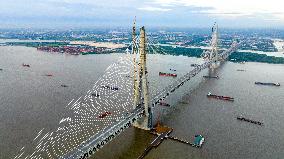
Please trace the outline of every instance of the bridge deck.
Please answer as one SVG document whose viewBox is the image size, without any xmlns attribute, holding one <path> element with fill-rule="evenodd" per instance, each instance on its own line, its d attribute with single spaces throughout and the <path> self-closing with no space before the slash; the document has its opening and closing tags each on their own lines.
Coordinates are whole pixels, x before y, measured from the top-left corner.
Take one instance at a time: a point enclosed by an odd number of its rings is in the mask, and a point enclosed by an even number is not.
<svg viewBox="0 0 284 159">
<path fill-rule="evenodd" d="M 132 125 L 134 121 L 142 117 L 144 113 L 144 111 L 143 107 L 139 106 L 138 107 L 138 108 L 131 112 L 127 117 L 122 120 L 118 122 L 116 122 L 105 128 L 101 131 L 87 140 L 87 141 L 82 143 L 82 144 L 72 151 L 65 155 L 60 158 L 64 159 L 72 159 L 76 158 L 81 159 L 89 157 L 101 148 L 107 143 L 117 136 L 124 130 Z M 191 71 L 178 79 L 168 86 L 161 91 L 155 94 L 153 100 L 151 100 L 152 106 L 154 106 L 162 100 L 169 96 L 172 93 L 180 87 L 186 82 L 190 80 L 191 78 L 195 76 L 203 70 L 209 67 L 215 61 L 206 61 L 206 62 L 199 66 L 195 68 Z M 229 49 L 220 54 L 221 59 L 227 59 L 230 54 L 235 51 L 237 50 L 238 44 L 234 43 Z M 154 145 L 157 143 L 155 142 L 152 144 Z"/>
<path fill-rule="evenodd" d="M 79 159 L 89 157 L 109 142 L 127 128 L 131 126 L 133 122 L 140 118 L 144 113 L 144 109 L 140 107 L 136 109 L 126 117 L 123 120 L 116 122 L 109 126 L 103 129 L 102 131 L 95 135 L 90 138 L 75 149 L 67 154 L 61 157 L 61 159 L 73 159 L 77 158 Z"/>
</svg>

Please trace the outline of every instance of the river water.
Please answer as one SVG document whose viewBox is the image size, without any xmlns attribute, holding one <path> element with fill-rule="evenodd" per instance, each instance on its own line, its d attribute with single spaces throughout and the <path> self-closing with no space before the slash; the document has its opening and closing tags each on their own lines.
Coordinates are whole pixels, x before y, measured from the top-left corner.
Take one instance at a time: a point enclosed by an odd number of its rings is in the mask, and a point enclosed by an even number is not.
<svg viewBox="0 0 284 159">
<path fill-rule="evenodd" d="M 206 70 L 183 86 L 165 101 L 173 106 L 169 108 L 159 106 L 155 108 L 155 119 L 174 129 L 172 135 L 192 142 L 194 134 L 202 134 L 205 138 L 205 143 L 201 150 L 170 140 L 165 140 L 158 148 L 154 149 L 147 155 L 145 159 L 198 158 L 210 159 L 229 158 L 237 159 L 248 158 L 283 158 L 284 154 L 284 87 L 254 86 L 255 81 L 284 83 L 284 65 L 276 65 L 257 63 L 238 64 L 227 62 L 214 71 Z M 56 130 L 59 121 L 65 116 L 72 113 L 64 107 L 72 100 L 84 95 L 89 88 L 104 74 L 104 70 L 111 64 L 117 61 L 119 57 L 127 55 L 123 54 L 94 55 L 82 56 L 73 56 L 54 53 L 46 53 L 40 52 L 33 48 L 9 46 L 1 46 L 0 51 L 0 74 L 0 158 L 11 158 L 23 147 L 28 147 L 40 130 L 47 131 Z M 111 159 L 133 159 L 138 157 L 155 136 L 145 131 L 133 128 L 129 128 L 95 155 L 94 158 Z M 149 55 L 147 64 L 149 72 L 150 94 L 165 87 L 175 79 L 156 76 L 159 71 L 168 72 L 170 68 L 176 69 L 178 76 L 182 75 L 191 70 L 190 63 L 202 63 L 201 59 L 180 56 L 158 55 Z M 215 94 L 231 96 L 235 98 L 235 102 L 228 102 L 211 99 L 207 99 L 206 95 L 209 91 Z M 249 118 L 263 122 L 265 126 L 260 126 L 236 120 L 237 115 L 242 115 Z M 202 75 L 209 74 L 221 76 L 219 80 L 213 79 L 203 79 Z M 31 64 L 30 68 L 22 68 L 22 63 Z M 45 74 L 53 74 L 53 77 L 46 77 Z M 65 84 L 70 87 L 64 88 L 60 84 Z M 238 72 L 237 69 L 244 69 L 244 72 Z"/>
<path fill-rule="evenodd" d="M 284 82 L 284 66 L 258 63 L 234 64 L 236 63 L 227 62 L 214 72 L 207 72 L 220 76 L 220 80 L 208 80 L 203 79 L 193 91 L 189 94 L 184 95 L 182 101 L 175 105 L 174 109 L 165 113 L 162 115 L 162 123 L 174 129 L 172 135 L 188 141 L 193 141 L 194 134 L 202 134 L 205 138 L 205 143 L 201 150 L 174 141 L 168 140 L 164 141 L 158 148 L 152 150 L 145 158 L 148 159 L 173 159 L 171 158 L 186 159 L 190 158 L 197 159 L 218 159 L 222 158 L 239 159 L 268 159 L 266 158 L 281 159 L 284 155 L 284 109 L 283 105 L 284 101 L 284 87 L 271 87 L 253 85 L 255 81 Z M 134 158 L 141 154 L 146 145 L 150 143 L 154 137 L 141 130 L 131 129 L 126 131 L 123 135 L 111 144 L 107 145 L 104 149 L 96 154 L 98 158 L 116 158 L 127 159 Z M 212 99 L 207 99 L 206 95 L 209 91 L 215 94 L 231 96 L 235 98 L 234 102 L 219 101 Z M 241 122 L 235 119 L 237 115 L 242 115 L 248 118 L 263 122 L 265 126 L 260 126 L 245 122 Z M 237 69 L 242 69 L 247 70 L 244 72 L 238 72 Z M 189 85 L 187 89 L 191 89 L 194 85 Z"/>
</svg>

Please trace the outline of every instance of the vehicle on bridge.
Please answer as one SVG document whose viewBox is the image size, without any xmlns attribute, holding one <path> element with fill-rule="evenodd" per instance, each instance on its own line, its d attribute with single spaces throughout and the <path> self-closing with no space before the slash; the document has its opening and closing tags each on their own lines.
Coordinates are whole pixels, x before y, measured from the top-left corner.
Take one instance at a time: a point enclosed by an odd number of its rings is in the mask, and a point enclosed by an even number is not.
<svg viewBox="0 0 284 159">
<path fill-rule="evenodd" d="M 113 90 L 118 90 L 119 88 L 114 86 L 104 85 L 102 85 L 101 88 Z"/>
<path fill-rule="evenodd" d="M 104 113 L 100 115 L 99 114 L 99 118 L 104 118 L 109 115 L 111 115 L 111 112 L 108 112 L 108 111 Z"/>
<path fill-rule="evenodd" d="M 99 97 L 100 95 L 97 93 L 92 93 L 91 96 L 95 97 Z"/>
<path fill-rule="evenodd" d="M 198 64 L 191 64 L 191 67 L 197 67 L 201 65 Z"/>
</svg>

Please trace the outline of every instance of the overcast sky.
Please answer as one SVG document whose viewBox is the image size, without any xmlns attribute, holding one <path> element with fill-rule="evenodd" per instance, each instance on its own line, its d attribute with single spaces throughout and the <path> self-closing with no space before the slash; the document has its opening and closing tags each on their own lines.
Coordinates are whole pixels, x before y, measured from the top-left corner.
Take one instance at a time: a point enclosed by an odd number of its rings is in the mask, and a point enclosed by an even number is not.
<svg viewBox="0 0 284 159">
<path fill-rule="evenodd" d="M 135 15 L 139 24 L 154 27 L 158 26 L 179 27 L 207 27 L 211 25 L 216 21 L 222 27 L 242 28 L 251 27 L 269 27 L 284 28 L 284 0 L 0 0 L 0 28 L 19 27 L 46 27 L 50 28 L 63 27 L 85 27 L 85 28 L 97 26 L 107 27 L 116 26 L 130 26 Z"/>
</svg>

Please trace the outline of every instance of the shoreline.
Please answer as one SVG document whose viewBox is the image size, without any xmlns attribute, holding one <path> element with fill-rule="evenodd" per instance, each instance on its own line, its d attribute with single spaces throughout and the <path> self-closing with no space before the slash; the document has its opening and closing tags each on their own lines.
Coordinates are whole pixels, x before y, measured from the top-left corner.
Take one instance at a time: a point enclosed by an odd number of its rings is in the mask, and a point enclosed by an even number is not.
<svg viewBox="0 0 284 159">
<path fill-rule="evenodd" d="M 275 47 L 278 51 L 279 52 L 283 52 L 284 54 L 284 40 L 282 39 L 273 39 L 273 43 Z"/>
</svg>

